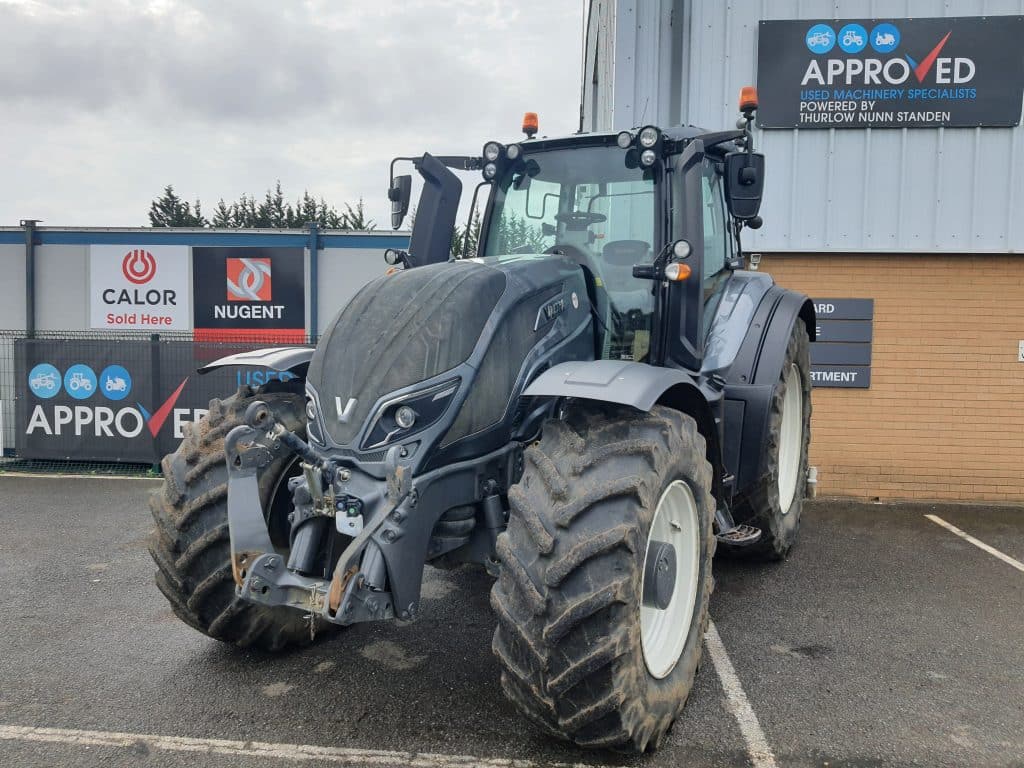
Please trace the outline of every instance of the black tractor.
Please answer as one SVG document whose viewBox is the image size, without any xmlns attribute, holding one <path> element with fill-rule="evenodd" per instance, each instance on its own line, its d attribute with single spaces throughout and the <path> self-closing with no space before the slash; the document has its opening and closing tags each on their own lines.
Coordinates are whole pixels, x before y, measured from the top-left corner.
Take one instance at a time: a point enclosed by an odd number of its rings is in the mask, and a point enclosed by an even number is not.
<svg viewBox="0 0 1024 768">
<path fill-rule="evenodd" d="M 231 356 L 208 367 L 249 365 L 293 372 L 297 378 L 216 401 L 163 464 L 165 482 L 150 503 L 158 526 L 151 543 L 158 585 L 182 620 L 215 639 L 270 650 L 283 649 L 352 623 L 418 617 L 424 566 L 480 565 L 496 577 L 491 594 L 502 689 L 524 716 L 548 733 L 584 746 L 644 751 L 658 746 L 688 698 L 703 646 L 716 546 L 783 559 L 796 539 L 806 484 L 811 409 L 808 346 L 816 330 L 812 303 L 745 266 L 740 231 L 758 226 L 764 156 L 753 151 L 750 126 L 757 100 L 745 90 L 737 129 L 716 133 L 683 126 L 540 138 L 529 120 L 523 142 L 485 144 L 480 157 L 408 157 L 424 181 L 408 252 L 388 251 L 389 273 L 367 284 L 332 321 L 315 348 L 278 348 Z M 452 170 L 480 172 L 489 193 L 475 258 L 450 258 L 462 183 Z M 393 175 L 389 196 L 396 229 L 408 211 L 412 177 Z"/>
</svg>

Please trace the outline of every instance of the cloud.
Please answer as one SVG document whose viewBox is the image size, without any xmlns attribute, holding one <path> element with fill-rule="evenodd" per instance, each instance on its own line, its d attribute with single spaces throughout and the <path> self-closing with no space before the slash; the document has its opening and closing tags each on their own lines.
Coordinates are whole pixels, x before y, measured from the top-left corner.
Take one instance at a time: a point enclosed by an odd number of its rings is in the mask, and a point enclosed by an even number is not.
<svg viewBox="0 0 1024 768">
<path fill-rule="evenodd" d="M 144 224 L 149 201 L 168 182 L 187 198 L 200 197 L 210 209 L 220 197 L 231 200 L 244 192 L 259 195 L 278 178 L 291 198 L 307 190 L 337 204 L 364 196 L 374 218 L 384 221 L 387 165 L 393 155 L 423 153 L 475 153 L 488 138 L 515 138 L 523 110 L 540 111 L 543 132 L 568 133 L 576 129 L 579 105 L 582 2 L 421 0 L 361 3 L 314 0 L 300 4 L 230 0 L 217 2 L 0 3 L 0 158 L 6 179 L 0 203 L 0 224 L 11 224 L 24 217 L 42 217 L 46 223 L 103 226 Z"/>
</svg>

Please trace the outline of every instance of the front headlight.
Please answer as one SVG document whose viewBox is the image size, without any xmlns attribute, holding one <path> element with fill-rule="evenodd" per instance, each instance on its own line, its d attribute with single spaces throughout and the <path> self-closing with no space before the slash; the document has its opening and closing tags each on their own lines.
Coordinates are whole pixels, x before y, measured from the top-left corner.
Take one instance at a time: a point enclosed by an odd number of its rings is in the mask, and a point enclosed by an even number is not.
<svg viewBox="0 0 1024 768">
<path fill-rule="evenodd" d="M 444 414 L 458 390 L 460 379 L 452 379 L 441 384 L 388 401 L 381 405 L 371 422 L 371 426 L 361 446 L 361 450 L 368 450 L 384 446 L 422 431 L 438 421 Z"/>
</svg>

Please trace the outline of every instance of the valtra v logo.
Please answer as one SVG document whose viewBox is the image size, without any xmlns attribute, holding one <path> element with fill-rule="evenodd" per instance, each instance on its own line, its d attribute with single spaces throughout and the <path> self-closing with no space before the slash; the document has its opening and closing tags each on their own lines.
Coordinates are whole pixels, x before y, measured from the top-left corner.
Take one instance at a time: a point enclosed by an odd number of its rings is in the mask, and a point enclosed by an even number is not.
<svg viewBox="0 0 1024 768">
<path fill-rule="evenodd" d="M 125 254 L 122 263 L 122 271 L 126 279 L 133 284 L 140 285 L 148 282 L 156 276 L 156 260 L 150 252 L 142 249 L 134 249 Z"/>
<path fill-rule="evenodd" d="M 272 301 L 272 274 L 270 258 L 240 258 L 228 257 L 226 261 L 226 273 L 227 301 Z"/>
</svg>

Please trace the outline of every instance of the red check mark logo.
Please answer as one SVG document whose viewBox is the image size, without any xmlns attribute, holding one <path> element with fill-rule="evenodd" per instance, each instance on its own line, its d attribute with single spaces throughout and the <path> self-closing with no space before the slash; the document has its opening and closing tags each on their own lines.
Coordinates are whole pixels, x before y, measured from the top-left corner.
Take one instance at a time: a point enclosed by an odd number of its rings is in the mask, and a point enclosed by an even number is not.
<svg viewBox="0 0 1024 768">
<path fill-rule="evenodd" d="M 907 54 L 906 58 L 913 68 L 914 73 L 919 83 L 923 83 L 925 78 L 951 34 L 949 31 L 919 64 Z"/>
<path fill-rule="evenodd" d="M 176 402 L 188 381 L 188 376 L 179 385 L 176 389 L 158 409 L 151 415 L 140 403 L 138 406 L 146 421 L 147 427 L 153 437 L 155 438 L 173 409 Z"/>
</svg>

